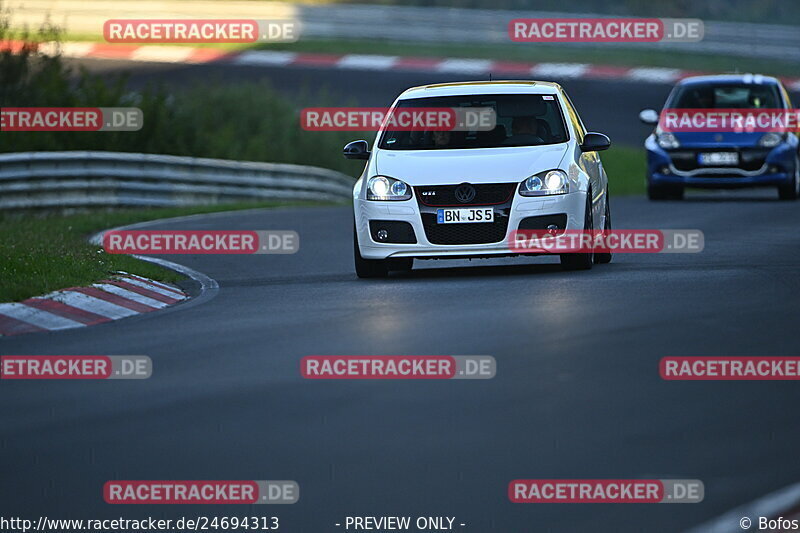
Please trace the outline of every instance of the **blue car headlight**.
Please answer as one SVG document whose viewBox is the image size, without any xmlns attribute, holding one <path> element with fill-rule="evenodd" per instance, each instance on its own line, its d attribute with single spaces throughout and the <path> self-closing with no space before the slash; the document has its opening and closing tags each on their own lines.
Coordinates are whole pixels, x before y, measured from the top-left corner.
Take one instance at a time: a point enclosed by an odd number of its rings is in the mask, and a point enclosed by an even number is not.
<svg viewBox="0 0 800 533">
<path fill-rule="evenodd" d="M 656 141 L 659 146 L 664 149 L 674 149 L 679 148 L 680 144 L 675 135 L 669 132 L 657 132 L 656 135 Z"/>
<path fill-rule="evenodd" d="M 773 132 L 769 132 L 764 135 L 760 138 L 758 142 L 758 146 L 762 147 L 771 148 L 776 146 L 780 144 L 784 141 L 784 136 L 781 134 Z"/>
</svg>

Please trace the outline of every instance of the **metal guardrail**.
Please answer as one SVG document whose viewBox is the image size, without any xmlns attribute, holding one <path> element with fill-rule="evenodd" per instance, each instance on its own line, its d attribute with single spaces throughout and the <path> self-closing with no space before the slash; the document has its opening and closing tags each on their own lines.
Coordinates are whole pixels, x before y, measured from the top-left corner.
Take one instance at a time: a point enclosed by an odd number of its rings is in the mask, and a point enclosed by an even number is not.
<svg viewBox="0 0 800 533">
<path fill-rule="evenodd" d="M 112 17 L 109 2 L 102 0 L 5 0 L 14 13 L 13 23 L 35 27 L 49 16 L 54 23 L 64 26 L 70 32 L 99 34 L 107 18 L 232 18 L 297 20 L 302 26 L 302 38 L 355 38 L 389 40 L 404 42 L 492 43 L 511 44 L 507 32 L 508 21 L 515 18 L 541 18 L 600 17 L 604 15 L 588 13 L 499 10 L 383 5 L 337 4 L 302 4 L 281 2 L 242 0 L 187 0 L 169 3 L 153 0 L 114 3 Z M 790 25 L 737 22 L 705 21 L 704 40 L 697 42 L 632 43 L 605 43 L 603 47 L 657 48 L 690 53 L 769 58 L 800 62 L 800 28 Z M 594 43 L 572 43 L 558 45 L 574 47 L 598 46 Z M 522 47 L 534 48 L 530 43 L 516 43 Z M 381 53 L 379 48 L 364 53 Z"/>
<path fill-rule="evenodd" d="M 355 179 L 335 171 L 316 167 L 287 164 L 231 161 L 225 160 L 132 153 L 89 151 L 67 151 L 63 152 L 32 152 L 0 154 L 0 210 L 100 206 L 175 206 L 208 204 L 254 200 L 345 200 L 351 197 Z"/>
</svg>

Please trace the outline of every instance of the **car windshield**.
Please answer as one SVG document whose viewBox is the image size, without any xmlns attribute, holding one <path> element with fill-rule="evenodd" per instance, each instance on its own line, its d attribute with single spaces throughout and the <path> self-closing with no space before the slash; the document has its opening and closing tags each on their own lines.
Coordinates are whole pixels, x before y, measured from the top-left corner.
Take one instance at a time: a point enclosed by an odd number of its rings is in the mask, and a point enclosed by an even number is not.
<svg viewBox="0 0 800 533">
<path fill-rule="evenodd" d="M 496 127 L 487 131 L 385 131 L 380 138 L 379 148 L 389 150 L 423 150 L 446 149 L 483 148 L 544 145 L 562 143 L 569 139 L 558 102 L 555 95 L 516 94 L 493 94 L 491 95 L 468 95 L 409 99 L 398 102 L 397 108 L 492 108 L 496 114 Z"/>
<path fill-rule="evenodd" d="M 777 87 L 771 84 L 724 84 L 704 83 L 686 85 L 679 90 L 669 107 L 684 109 L 765 109 L 782 107 Z"/>
</svg>

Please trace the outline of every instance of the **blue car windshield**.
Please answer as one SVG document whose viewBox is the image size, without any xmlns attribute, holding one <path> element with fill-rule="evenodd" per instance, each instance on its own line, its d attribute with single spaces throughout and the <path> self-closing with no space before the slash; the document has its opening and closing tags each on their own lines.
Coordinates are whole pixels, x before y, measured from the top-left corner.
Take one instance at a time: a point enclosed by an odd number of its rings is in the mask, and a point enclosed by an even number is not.
<svg viewBox="0 0 800 533">
<path fill-rule="evenodd" d="M 694 83 L 681 87 L 676 93 L 667 107 L 683 109 L 767 109 L 784 108 L 777 86 L 773 84 L 729 84 L 707 83 Z"/>
</svg>

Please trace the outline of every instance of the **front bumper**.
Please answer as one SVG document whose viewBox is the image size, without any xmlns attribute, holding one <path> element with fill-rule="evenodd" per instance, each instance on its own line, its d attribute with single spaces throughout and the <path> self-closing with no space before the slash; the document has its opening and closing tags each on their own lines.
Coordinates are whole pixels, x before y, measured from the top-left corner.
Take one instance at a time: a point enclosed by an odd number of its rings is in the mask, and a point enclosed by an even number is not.
<svg viewBox="0 0 800 533">
<path fill-rule="evenodd" d="M 540 216 L 566 214 L 566 229 L 583 229 L 586 200 L 586 193 L 581 191 L 564 194 L 542 197 L 523 197 L 515 193 L 508 209 L 508 223 L 502 239 L 497 242 L 477 244 L 434 244 L 430 242 L 423 223 L 421 210 L 415 198 L 399 202 L 384 202 L 355 199 L 354 205 L 356 229 L 361 255 L 366 259 L 380 259 L 405 257 L 428 258 L 488 257 L 518 254 L 510 249 L 508 242 L 511 232 L 518 229 L 521 221 L 526 218 Z M 370 230 L 370 221 L 393 221 L 406 222 L 412 227 L 417 242 L 413 244 L 381 243 L 375 241 Z M 465 205 L 461 207 L 483 207 L 481 206 Z M 459 226 L 472 226 L 472 224 L 464 224 Z M 496 208 L 501 206 L 485 206 Z"/>
<path fill-rule="evenodd" d="M 675 174 L 664 174 L 656 172 L 650 175 L 649 180 L 652 184 L 661 185 L 680 185 L 698 188 L 737 188 L 769 186 L 776 186 L 783 185 L 790 181 L 792 177 L 790 174 L 781 172 L 773 173 L 767 173 L 750 176 L 730 175 L 722 173 L 718 175 L 710 176 L 682 176 Z"/>
<path fill-rule="evenodd" d="M 652 185 L 679 185 L 700 188 L 728 188 L 774 186 L 784 185 L 793 179 L 795 168 L 796 147 L 786 143 L 769 150 L 767 154 L 758 160 L 758 165 L 749 168 L 731 167 L 708 167 L 685 169 L 678 168 L 670 153 L 658 146 L 651 136 L 645 143 L 647 154 L 647 180 Z M 680 148 L 681 152 L 736 151 L 745 150 L 752 147 L 730 147 L 708 146 L 697 148 Z"/>
</svg>

